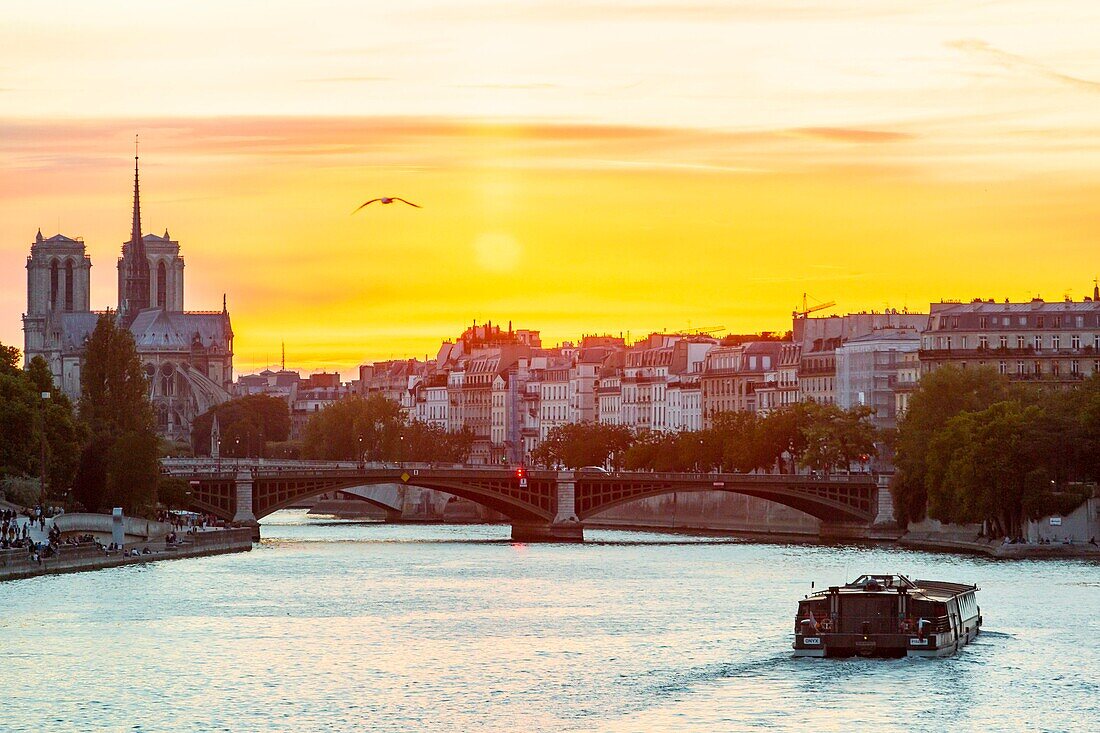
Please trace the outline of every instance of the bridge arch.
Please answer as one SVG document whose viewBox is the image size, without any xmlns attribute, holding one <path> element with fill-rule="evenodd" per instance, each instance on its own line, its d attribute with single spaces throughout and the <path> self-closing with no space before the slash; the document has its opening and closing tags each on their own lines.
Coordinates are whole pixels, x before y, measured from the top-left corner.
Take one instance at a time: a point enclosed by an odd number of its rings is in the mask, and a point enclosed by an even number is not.
<svg viewBox="0 0 1100 733">
<path fill-rule="evenodd" d="M 394 483 L 393 477 L 300 480 L 296 479 L 258 478 L 254 479 L 253 514 L 258 519 L 302 501 L 326 493 L 337 492 L 352 488 Z M 547 521 L 553 517 L 552 505 L 541 506 L 533 504 L 516 495 L 511 496 L 498 487 L 486 487 L 481 481 L 434 479 L 422 479 L 414 477 L 402 485 L 435 490 L 469 500 L 505 515 L 510 519 L 518 521 Z M 552 482 L 547 488 L 547 498 L 553 495 Z"/>
<path fill-rule="evenodd" d="M 706 481 L 658 480 L 642 483 L 632 480 L 628 484 L 610 479 L 588 479 L 576 481 L 576 514 L 583 521 L 593 518 L 609 510 L 632 502 L 664 495 L 716 491 L 744 495 L 771 501 L 800 511 L 823 522 L 867 522 L 873 520 L 875 513 L 874 499 L 865 485 L 837 486 L 825 483 L 817 484 L 795 478 L 789 483 L 776 482 L 770 485 L 736 481 L 725 477 L 725 481 Z"/>
</svg>

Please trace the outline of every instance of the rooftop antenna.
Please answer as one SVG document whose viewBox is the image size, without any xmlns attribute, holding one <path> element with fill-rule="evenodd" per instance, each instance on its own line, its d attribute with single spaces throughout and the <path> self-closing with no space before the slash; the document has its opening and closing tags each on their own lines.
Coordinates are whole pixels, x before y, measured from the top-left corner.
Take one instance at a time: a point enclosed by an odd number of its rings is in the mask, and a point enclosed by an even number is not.
<svg viewBox="0 0 1100 733">
<path fill-rule="evenodd" d="M 285 340 L 281 344 L 281 371 L 285 371 L 286 367 L 285 366 Z"/>
</svg>

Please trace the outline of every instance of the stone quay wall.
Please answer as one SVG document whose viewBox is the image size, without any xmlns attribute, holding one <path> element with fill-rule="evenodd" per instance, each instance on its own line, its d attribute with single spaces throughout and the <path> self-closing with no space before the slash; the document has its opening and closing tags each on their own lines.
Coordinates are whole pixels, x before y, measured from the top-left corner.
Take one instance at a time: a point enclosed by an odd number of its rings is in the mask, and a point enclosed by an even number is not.
<svg viewBox="0 0 1100 733">
<path fill-rule="evenodd" d="M 129 547 L 140 551 L 147 547 L 151 553 L 127 558 L 121 551 L 107 552 L 92 545 L 78 546 L 61 546 L 56 555 L 36 562 L 25 548 L 0 551 L 0 581 L 32 577 L 40 575 L 87 571 L 156 561 L 248 551 L 252 549 L 252 528 L 235 528 L 184 535 L 184 543 L 168 546 L 161 540 L 131 543 Z"/>
</svg>

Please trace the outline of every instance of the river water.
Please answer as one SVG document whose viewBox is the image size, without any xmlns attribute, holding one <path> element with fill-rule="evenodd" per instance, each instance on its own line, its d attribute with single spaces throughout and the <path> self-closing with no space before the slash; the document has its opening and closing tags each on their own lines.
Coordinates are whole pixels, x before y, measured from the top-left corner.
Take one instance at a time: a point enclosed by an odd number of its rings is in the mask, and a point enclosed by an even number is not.
<svg viewBox="0 0 1100 733">
<path fill-rule="evenodd" d="M 0 583 L 0 731 L 514 731 L 965 730 L 1100 730 L 1100 565 L 1083 561 L 1010 562 L 879 548 L 773 545 L 617 531 L 590 531 L 585 545 L 512 545 L 505 526 L 408 526 L 323 520 L 288 510 L 264 521 L 264 540 L 253 552 Z M 865 572 L 901 572 L 912 576 L 977 583 L 987 631 L 956 657 L 940 660 L 832 660 L 791 658 L 790 635 L 797 600 L 803 593 Z"/>
</svg>

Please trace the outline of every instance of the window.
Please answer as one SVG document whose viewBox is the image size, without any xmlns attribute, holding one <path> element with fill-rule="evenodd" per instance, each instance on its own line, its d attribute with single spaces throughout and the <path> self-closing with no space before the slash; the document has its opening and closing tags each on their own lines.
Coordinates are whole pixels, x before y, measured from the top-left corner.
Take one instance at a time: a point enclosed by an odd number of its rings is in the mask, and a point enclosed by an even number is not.
<svg viewBox="0 0 1100 733">
<path fill-rule="evenodd" d="M 1044 327 L 1044 316 L 1040 315 L 1041 316 L 1037 316 L 1037 321 L 1036 325 L 1039 329 Z"/>
<path fill-rule="evenodd" d="M 1080 349 L 1080 344 L 1081 342 L 1080 335 L 1073 335 L 1071 338 L 1071 347 L 1075 350 Z"/>
<path fill-rule="evenodd" d="M 74 305 L 73 277 L 74 272 L 73 261 L 67 258 L 65 268 L 65 303 L 64 308 L 66 312 L 72 312 Z"/>
<path fill-rule="evenodd" d="M 1075 317 L 1075 325 L 1079 328 L 1084 326 L 1084 316 L 1079 315 Z"/>
<path fill-rule="evenodd" d="M 988 349 L 988 340 L 987 336 L 983 335 L 979 337 L 979 349 Z"/>
<path fill-rule="evenodd" d="M 984 329 L 988 328 L 988 316 L 981 316 L 979 319 L 979 328 Z"/>
<path fill-rule="evenodd" d="M 1060 363 L 1057 361 L 1052 361 L 1051 364 L 1051 372 L 1054 376 L 1058 376 L 1060 373 Z"/>
<path fill-rule="evenodd" d="M 1025 349 L 1025 336 L 1016 336 L 1016 349 Z"/>
<path fill-rule="evenodd" d="M 953 316 L 951 319 L 951 327 L 954 328 L 958 328 L 959 324 L 959 320 L 958 316 Z"/>
<path fill-rule="evenodd" d="M 1003 335 L 999 337 L 999 342 L 1000 348 L 1004 349 L 1008 349 L 1008 341 L 1007 336 Z"/>
<path fill-rule="evenodd" d="M 1041 366 L 1041 362 L 1039 361 L 1035 361 L 1034 364 L 1034 374 L 1039 375 L 1042 371 Z"/>
<path fill-rule="evenodd" d="M 1052 316 L 1052 327 L 1057 328 L 1061 328 L 1061 316 Z"/>
<path fill-rule="evenodd" d="M 942 328 L 946 328 L 947 322 L 947 317 L 945 316 L 941 316 L 939 320 L 939 328 L 944 329 Z"/>
<path fill-rule="evenodd" d="M 1016 373 L 1019 375 L 1025 375 L 1025 366 L 1023 361 L 1016 361 Z"/>
<path fill-rule="evenodd" d="M 157 307 L 164 309 L 166 306 L 166 281 L 167 283 L 166 269 L 164 261 L 159 261 L 157 268 L 157 295 L 156 299 Z"/>
<path fill-rule="evenodd" d="M 1079 375 L 1080 369 L 1079 361 L 1075 360 L 1071 362 L 1071 374 L 1075 376 Z"/>
<path fill-rule="evenodd" d="M 1055 335 L 1051 337 L 1051 348 L 1055 350 L 1060 350 L 1060 336 Z"/>
<path fill-rule="evenodd" d="M 947 338 L 946 336 L 946 349 L 950 351 L 952 348 L 952 337 L 948 336 Z"/>
<path fill-rule="evenodd" d="M 51 262 L 50 271 L 50 307 L 53 308 L 57 302 L 57 295 L 59 279 L 59 262 L 55 259 Z"/>
</svg>

